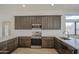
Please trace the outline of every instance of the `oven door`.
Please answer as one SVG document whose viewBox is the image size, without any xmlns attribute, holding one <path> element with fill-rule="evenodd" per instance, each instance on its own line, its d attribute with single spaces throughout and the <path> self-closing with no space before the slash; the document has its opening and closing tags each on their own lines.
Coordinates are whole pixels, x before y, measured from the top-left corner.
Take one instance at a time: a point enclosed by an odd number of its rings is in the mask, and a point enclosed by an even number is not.
<svg viewBox="0 0 79 59">
<path fill-rule="evenodd" d="M 31 39 L 31 45 L 40 46 L 41 46 L 42 42 L 41 39 L 33 39 L 35 38 Z"/>
</svg>

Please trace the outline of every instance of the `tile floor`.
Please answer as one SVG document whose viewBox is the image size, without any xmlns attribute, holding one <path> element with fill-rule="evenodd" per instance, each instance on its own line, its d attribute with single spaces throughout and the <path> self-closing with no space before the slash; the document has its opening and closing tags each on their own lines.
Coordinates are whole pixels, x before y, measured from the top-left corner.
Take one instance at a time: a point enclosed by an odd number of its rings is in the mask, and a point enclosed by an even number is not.
<svg viewBox="0 0 79 59">
<path fill-rule="evenodd" d="M 43 48 L 36 49 L 34 48 L 17 48 L 16 50 L 11 53 L 14 54 L 58 54 L 56 50 L 55 49 Z"/>
</svg>

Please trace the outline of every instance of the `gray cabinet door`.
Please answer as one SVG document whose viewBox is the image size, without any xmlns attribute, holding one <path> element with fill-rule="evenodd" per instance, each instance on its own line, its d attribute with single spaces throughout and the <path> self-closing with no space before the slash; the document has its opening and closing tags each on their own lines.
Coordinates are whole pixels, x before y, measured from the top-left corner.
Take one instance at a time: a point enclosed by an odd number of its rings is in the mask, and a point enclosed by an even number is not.
<svg viewBox="0 0 79 59">
<path fill-rule="evenodd" d="M 41 16 L 31 16 L 32 25 L 33 24 L 41 24 L 42 23 Z"/>
<path fill-rule="evenodd" d="M 21 47 L 31 47 L 31 37 L 18 37 L 18 46 Z"/>
<path fill-rule="evenodd" d="M 56 37 L 55 39 L 54 43 L 55 41 L 54 45 L 55 49 L 59 52 L 57 53 L 63 54 L 64 52 L 63 53 L 63 48 L 61 44 L 61 40 L 60 42 Z"/>
<path fill-rule="evenodd" d="M 42 29 L 48 29 L 48 17 L 44 16 L 42 16 Z"/>
<path fill-rule="evenodd" d="M 42 47 L 45 48 L 54 48 L 54 39 L 51 37 L 43 37 L 42 40 Z"/>
<path fill-rule="evenodd" d="M 26 16 L 24 17 L 25 25 L 24 23 L 25 29 L 32 29 L 32 24 L 31 19 L 32 21 L 31 16 Z"/>
<path fill-rule="evenodd" d="M 42 29 L 61 29 L 61 16 L 43 16 L 42 19 Z"/>
<path fill-rule="evenodd" d="M 32 16 L 30 17 L 32 24 L 36 24 L 37 23 L 36 19 L 37 21 L 36 16 Z"/>
<path fill-rule="evenodd" d="M 15 29 L 31 29 L 32 27 L 31 19 L 29 15 L 29 17 L 23 16 L 16 16 L 15 19 Z"/>
<path fill-rule="evenodd" d="M 22 25 L 22 19 L 24 18 L 17 16 L 15 16 L 15 29 L 22 29 L 23 25 L 22 27 L 23 23 Z"/>
<path fill-rule="evenodd" d="M 48 16 L 48 22 L 47 26 L 48 24 L 48 29 L 54 29 L 53 26 L 54 28 L 54 23 L 53 16 Z"/>
<path fill-rule="evenodd" d="M 61 16 L 54 16 L 53 19 L 53 29 L 61 29 Z"/>
<path fill-rule="evenodd" d="M 48 42 L 46 37 L 42 38 L 42 48 L 48 48 Z"/>
<path fill-rule="evenodd" d="M 36 16 L 36 24 L 42 24 L 42 17 L 40 16 Z"/>
</svg>

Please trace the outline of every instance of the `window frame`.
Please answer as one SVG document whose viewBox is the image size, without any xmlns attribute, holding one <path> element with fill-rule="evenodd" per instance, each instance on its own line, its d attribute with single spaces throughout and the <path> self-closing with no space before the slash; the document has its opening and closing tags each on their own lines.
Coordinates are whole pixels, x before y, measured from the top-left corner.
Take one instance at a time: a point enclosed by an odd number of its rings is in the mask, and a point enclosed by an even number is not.
<svg viewBox="0 0 79 59">
<path fill-rule="evenodd" d="M 79 35 L 79 34 L 77 34 L 77 29 L 78 31 L 77 27 L 77 23 L 79 23 L 79 21 L 76 21 L 76 35 L 78 35 Z"/>
<path fill-rule="evenodd" d="M 77 34 L 77 23 L 79 23 L 79 21 L 67 21 L 66 20 L 65 27 L 67 22 L 70 23 L 74 23 L 74 27 L 75 25 L 74 30 L 74 34 L 68 34 L 70 35 L 79 35 L 79 34 Z"/>
<path fill-rule="evenodd" d="M 72 21 L 66 21 L 65 25 L 66 27 L 66 23 L 74 23 L 74 34 L 67 34 L 70 35 L 75 35 L 75 23 Z"/>
</svg>

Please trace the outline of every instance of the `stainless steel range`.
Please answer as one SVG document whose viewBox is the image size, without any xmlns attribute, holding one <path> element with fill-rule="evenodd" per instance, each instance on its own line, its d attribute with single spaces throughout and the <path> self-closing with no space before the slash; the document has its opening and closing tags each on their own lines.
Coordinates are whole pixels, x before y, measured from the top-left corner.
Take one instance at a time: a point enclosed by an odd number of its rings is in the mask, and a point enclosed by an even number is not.
<svg viewBox="0 0 79 59">
<path fill-rule="evenodd" d="M 42 39 L 41 33 L 42 35 L 41 24 L 32 24 L 32 35 L 31 44 L 31 48 L 41 48 L 41 41 L 42 43 L 41 39 Z"/>
</svg>

